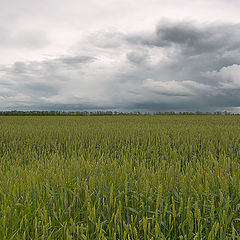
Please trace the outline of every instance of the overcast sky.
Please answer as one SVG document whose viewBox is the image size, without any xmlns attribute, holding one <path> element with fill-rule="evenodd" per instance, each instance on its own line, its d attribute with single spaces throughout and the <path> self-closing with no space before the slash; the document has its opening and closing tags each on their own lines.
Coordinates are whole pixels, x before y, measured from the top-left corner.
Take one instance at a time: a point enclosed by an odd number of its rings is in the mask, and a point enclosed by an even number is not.
<svg viewBox="0 0 240 240">
<path fill-rule="evenodd" d="M 90 0 L 86 1 L 80 0 L 0 0 L 0 110 L 90 110 L 139 111 L 145 112 L 166 111 L 223 111 L 240 112 L 240 0 L 196 0 L 192 1 L 182 0 Z"/>
</svg>

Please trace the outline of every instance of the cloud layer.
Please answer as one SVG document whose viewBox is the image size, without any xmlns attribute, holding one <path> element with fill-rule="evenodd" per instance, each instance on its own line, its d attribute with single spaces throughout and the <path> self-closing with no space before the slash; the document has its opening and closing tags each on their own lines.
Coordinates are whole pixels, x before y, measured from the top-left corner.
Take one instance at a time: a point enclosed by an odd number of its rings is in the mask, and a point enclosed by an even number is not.
<svg viewBox="0 0 240 240">
<path fill-rule="evenodd" d="M 4 65 L 0 66 L 0 100 L 2 109 L 57 109 L 72 110 L 108 109 L 128 111 L 206 111 L 227 110 L 234 111 L 240 107 L 240 24 L 203 24 L 184 21 L 171 22 L 164 20 L 157 25 L 154 31 L 133 33 L 126 33 L 118 31 L 95 31 L 81 39 L 71 47 L 71 54 L 34 61 L 20 61 L 8 66 Z M 47 44 L 48 40 L 39 38 L 39 44 Z M 37 41 L 34 37 L 32 41 Z"/>
</svg>

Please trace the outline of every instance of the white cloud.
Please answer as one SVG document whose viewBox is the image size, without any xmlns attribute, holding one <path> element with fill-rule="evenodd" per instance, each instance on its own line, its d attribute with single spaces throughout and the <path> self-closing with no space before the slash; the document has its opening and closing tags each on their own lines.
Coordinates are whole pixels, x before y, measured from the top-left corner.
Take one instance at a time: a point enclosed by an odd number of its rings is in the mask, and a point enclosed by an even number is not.
<svg viewBox="0 0 240 240">
<path fill-rule="evenodd" d="M 224 89 L 240 89 L 240 65 L 234 64 L 233 65 L 221 68 L 219 71 L 215 71 L 209 72 L 208 71 L 207 76 L 219 82 L 221 88 Z"/>
<path fill-rule="evenodd" d="M 187 80 L 185 81 L 155 81 L 151 79 L 147 79 L 143 81 L 143 87 L 145 87 L 153 91 L 162 95 L 173 96 L 185 96 L 183 97 L 190 96 L 195 96 L 201 92 L 204 91 L 205 93 L 212 90 L 210 86 L 196 82 Z"/>
</svg>

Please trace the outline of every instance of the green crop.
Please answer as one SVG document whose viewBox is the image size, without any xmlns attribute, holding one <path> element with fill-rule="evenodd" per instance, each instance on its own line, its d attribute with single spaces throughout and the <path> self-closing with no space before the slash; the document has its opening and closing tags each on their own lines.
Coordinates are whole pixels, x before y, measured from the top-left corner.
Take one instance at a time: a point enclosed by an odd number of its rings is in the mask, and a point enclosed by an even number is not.
<svg viewBox="0 0 240 240">
<path fill-rule="evenodd" d="M 113 116 L 69 117 L 0 117 L 0 239 L 42 239 L 127 239 L 142 239 L 146 240 L 155 239 L 213 239 L 240 239 L 240 116 L 165 116 Z"/>
</svg>

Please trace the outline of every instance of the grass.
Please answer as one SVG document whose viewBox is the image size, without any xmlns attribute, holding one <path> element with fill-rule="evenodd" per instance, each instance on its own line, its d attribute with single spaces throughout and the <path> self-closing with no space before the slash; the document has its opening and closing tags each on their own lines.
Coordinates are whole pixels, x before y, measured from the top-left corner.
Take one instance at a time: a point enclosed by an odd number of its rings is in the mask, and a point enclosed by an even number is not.
<svg viewBox="0 0 240 240">
<path fill-rule="evenodd" d="M 240 239 L 240 116 L 92 116 L 90 117 L 0 117 L 0 239 L 139 239 Z"/>
</svg>

